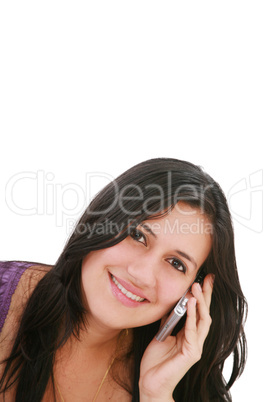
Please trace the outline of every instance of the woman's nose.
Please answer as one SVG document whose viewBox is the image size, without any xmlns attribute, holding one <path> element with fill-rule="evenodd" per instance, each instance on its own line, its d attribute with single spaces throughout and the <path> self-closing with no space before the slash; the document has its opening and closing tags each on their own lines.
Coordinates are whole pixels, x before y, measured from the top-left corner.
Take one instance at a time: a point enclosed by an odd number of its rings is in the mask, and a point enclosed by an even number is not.
<svg viewBox="0 0 268 402">
<path fill-rule="evenodd" d="M 140 256 L 128 264 L 128 271 L 129 275 L 133 278 L 133 282 L 138 286 L 142 288 L 152 288 L 156 286 L 157 276 L 159 268 L 159 261 L 152 255 L 147 254 L 147 256 Z"/>
</svg>

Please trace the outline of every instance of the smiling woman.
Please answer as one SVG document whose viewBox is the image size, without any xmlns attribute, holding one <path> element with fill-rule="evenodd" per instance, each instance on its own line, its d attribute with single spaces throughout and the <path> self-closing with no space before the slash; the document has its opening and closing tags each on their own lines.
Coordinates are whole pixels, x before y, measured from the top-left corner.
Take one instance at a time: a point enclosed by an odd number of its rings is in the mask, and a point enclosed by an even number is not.
<svg viewBox="0 0 268 402">
<path fill-rule="evenodd" d="M 9 262 L 1 264 L 1 296 L 5 294 L 9 277 L 16 277 L 10 300 L 0 299 L 6 313 L 2 316 L 0 390 L 6 401 L 92 401 L 101 400 L 142 402 L 151 401 L 231 401 L 229 389 L 244 369 L 246 346 L 243 325 L 246 309 L 246 302 L 240 287 L 236 266 L 232 225 L 226 200 L 218 184 L 198 167 L 188 162 L 163 158 L 143 162 L 124 173 L 102 190 L 91 203 L 78 223 L 57 262 L 53 267 L 43 267 L 37 264 Z M 187 315 L 174 329 L 164 342 L 158 342 L 155 337 L 163 320 L 189 287 Z M 234 356 L 232 374 L 228 382 L 223 378 L 222 371 L 225 360 L 232 352 Z M 202 289 L 198 283 L 191 286 L 201 268 L 206 275 Z M 29 290 L 24 305 L 21 300 L 22 294 L 25 300 L 25 289 Z M 23 305 L 20 312 L 14 313 L 17 304 Z"/>
<path fill-rule="evenodd" d="M 111 247 L 89 253 L 83 261 L 82 266 L 82 283 L 91 315 L 111 328 L 114 327 L 120 329 L 137 327 L 158 321 L 172 308 L 194 280 L 199 269 L 206 259 L 210 251 L 212 240 L 210 234 L 201 233 L 190 233 L 171 232 L 166 230 L 166 222 L 168 221 L 171 227 L 178 220 L 182 223 L 190 225 L 200 219 L 204 215 L 197 209 L 193 209 L 184 204 L 180 203 L 180 208 L 175 208 L 163 217 L 146 221 L 139 225 L 132 233 L 119 243 Z M 157 235 L 150 227 L 156 228 L 156 222 L 158 226 Z M 130 314 L 129 307 L 136 307 Z M 98 297 L 101 292 L 102 298 Z M 178 251 L 178 247 L 183 251 Z"/>
</svg>

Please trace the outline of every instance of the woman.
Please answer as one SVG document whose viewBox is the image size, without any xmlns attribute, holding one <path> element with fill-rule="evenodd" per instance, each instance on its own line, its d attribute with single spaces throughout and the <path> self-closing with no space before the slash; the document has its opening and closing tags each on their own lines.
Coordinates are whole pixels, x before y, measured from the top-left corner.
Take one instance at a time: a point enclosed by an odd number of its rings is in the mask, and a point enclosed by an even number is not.
<svg viewBox="0 0 268 402">
<path fill-rule="evenodd" d="M 2 366 L 0 388 L 7 401 L 119 401 L 227 401 L 231 401 L 229 389 L 244 369 L 246 343 L 243 328 L 246 304 L 239 282 L 236 266 L 232 225 L 226 200 L 218 184 L 198 167 L 190 163 L 174 159 L 160 158 L 143 162 L 131 168 L 105 187 L 93 200 L 77 225 L 55 266 L 49 267 L 35 264 L 9 263 L 20 279 L 11 304 L 1 335 L 2 350 L 1 354 Z M 191 287 L 188 293 L 187 315 L 179 323 L 165 341 L 160 342 L 155 338 L 160 326 L 179 299 Z M 231 376 L 227 384 L 222 375 L 224 362 L 232 352 L 234 357 Z M 192 285 L 200 269 L 206 274 L 202 288 L 196 283 Z M 22 312 L 14 313 L 17 305 L 21 305 Z"/>
</svg>

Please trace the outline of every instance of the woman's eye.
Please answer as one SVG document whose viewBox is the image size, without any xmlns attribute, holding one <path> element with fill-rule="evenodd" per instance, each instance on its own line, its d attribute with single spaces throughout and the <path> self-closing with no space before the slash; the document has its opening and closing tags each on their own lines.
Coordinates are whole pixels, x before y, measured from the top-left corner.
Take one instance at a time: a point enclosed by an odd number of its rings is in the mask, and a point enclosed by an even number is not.
<svg viewBox="0 0 268 402">
<path fill-rule="evenodd" d="M 134 229 L 130 235 L 134 240 L 142 243 L 145 245 L 147 245 L 146 239 L 143 233 L 137 229 Z"/>
<path fill-rule="evenodd" d="M 167 260 L 173 267 L 179 271 L 184 272 L 182 273 L 186 273 L 186 268 L 184 264 L 179 259 L 173 258 L 169 258 L 171 259 L 167 259 Z"/>
</svg>

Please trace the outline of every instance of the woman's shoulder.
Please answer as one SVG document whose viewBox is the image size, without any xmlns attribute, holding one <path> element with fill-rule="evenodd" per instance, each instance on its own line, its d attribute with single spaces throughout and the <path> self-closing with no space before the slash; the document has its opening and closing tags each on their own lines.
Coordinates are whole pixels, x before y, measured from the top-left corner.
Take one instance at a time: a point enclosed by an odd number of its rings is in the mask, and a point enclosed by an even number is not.
<svg viewBox="0 0 268 402">
<path fill-rule="evenodd" d="M 2 322 L 2 331 L 0 327 L 0 361 L 8 355 L 9 355 L 10 349 L 9 345 L 12 345 L 16 335 L 21 316 L 29 298 L 37 284 L 51 268 L 51 266 L 44 264 L 27 262 L 11 261 L 0 262 L 0 302 L 1 310 L 0 319 Z M 5 351 L 5 356 L 3 356 L 3 351 Z"/>
<path fill-rule="evenodd" d="M 12 302 L 19 298 L 19 305 L 22 306 L 26 302 L 34 288 L 42 277 L 48 272 L 51 267 L 44 264 L 21 261 L 0 261 L 0 312 L 1 310 L 0 319 L 0 333 L 9 311 L 12 306 Z"/>
</svg>

